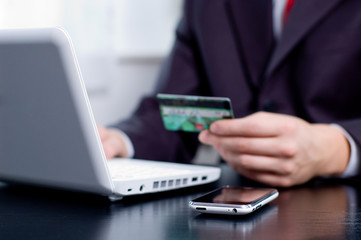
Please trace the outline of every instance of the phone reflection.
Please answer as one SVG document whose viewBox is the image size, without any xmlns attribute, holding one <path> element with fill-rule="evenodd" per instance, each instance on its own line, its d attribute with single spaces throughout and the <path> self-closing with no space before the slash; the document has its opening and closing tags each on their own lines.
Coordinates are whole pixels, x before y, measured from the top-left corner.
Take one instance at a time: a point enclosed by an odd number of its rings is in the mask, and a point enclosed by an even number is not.
<svg viewBox="0 0 361 240">
<path fill-rule="evenodd" d="M 225 239 L 281 239 L 343 239 L 347 237 L 346 228 L 348 220 L 348 192 L 344 186 L 326 186 L 328 187 L 302 188 L 298 188 L 281 191 L 279 197 L 268 205 L 254 213 L 246 216 L 234 217 L 230 217 L 201 214 L 191 219 L 189 222 L 190 227 L 199 238 L 210 239 L 220 238 Z"/>
<path fill-rule="evenodd" d="M 273 219 L 277 218 L 278 212 L 278 207 L 275 205 L 268 205 L 253 214 L 242 216 L 228 216 L 201 214 L 197 216 L 189 221 L 190 229 L 192 229 L 194 235 L 195 235 L 200 239 L 246 239 L 244 238 L 255 239 L 254 234 L 257 228 L 263 227 L 273 221 Z"/>
</svg>

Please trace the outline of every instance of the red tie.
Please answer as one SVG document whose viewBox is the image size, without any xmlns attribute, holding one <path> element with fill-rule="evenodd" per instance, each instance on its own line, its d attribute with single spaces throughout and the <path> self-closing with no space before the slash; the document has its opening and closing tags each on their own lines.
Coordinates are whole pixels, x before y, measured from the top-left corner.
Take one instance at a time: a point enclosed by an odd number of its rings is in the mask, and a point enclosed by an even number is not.
<svg viewBox="0 0 361 240">
<path fill-rule="evenodd" d="M 285 8 L 283 15 L 282 22 L 282 23 L 284 26 L 288 18 L 291 11 L 293 5 L 295 1 L 296 0 L 287 0 Z"/>
</svg>

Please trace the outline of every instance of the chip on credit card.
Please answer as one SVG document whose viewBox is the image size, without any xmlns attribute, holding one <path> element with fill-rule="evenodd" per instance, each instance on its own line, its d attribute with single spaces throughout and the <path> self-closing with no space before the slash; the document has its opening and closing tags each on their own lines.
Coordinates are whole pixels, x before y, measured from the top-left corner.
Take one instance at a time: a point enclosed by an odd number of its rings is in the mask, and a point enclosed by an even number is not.
<svg viewBox="0 0 361 240">
<path fill-rule="evenodd" d="M 157 97 L 163 122 L 166 129 L 172 131 L 199 132 L 203 130 L 208 129 L 213 122 L 222 119 L 229 119 L 233 118 L 233 113 L 230 99 L 223 97 L 213 97 L 195 96 L 185 95 L 165 94 L 159 93 Z"/>
</svg>

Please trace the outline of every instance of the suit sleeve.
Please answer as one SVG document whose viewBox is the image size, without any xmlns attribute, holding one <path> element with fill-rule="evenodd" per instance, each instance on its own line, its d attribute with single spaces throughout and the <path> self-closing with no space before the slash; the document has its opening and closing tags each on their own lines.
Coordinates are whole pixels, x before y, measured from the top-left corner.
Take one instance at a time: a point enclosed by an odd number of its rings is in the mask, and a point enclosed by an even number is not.
<svg viewBox="0 0 361 240">
<path fill-rule="evenodd" d="M 158 81 L 155 93 L 150 96 L 143 98 L 134 114 L 128 119 L 113 126 L 125 132 L 131 140 L 134 146 L 135 153 L 134 157 L 137 158 L 167 161 L 186 162 L 190 162 L 195 154 L 199 144 L 197 133 L 174 132 L 168 131 L 164 128 L 155 94 L 159 92 L 176 94 L 197 95 L 207 95 L 206 88 L 202 82 L 205 78 L 202 75 L 202 65 L 197 53 L 197 45 L 192 36 L 192 32 L 189 26 L 188 8 L 188 4 L 185 3 L 183 16 L 176 30 L 176 40 L 170 54 L 164 63 Z"/>
</svg>

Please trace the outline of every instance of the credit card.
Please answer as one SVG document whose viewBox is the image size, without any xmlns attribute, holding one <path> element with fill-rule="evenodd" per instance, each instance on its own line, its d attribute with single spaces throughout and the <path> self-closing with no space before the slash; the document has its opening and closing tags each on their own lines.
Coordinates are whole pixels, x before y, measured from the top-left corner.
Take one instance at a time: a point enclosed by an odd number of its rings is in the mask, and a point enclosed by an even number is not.
<svg viewBox="0 0 361 240">
<path fill-rule="evenodd" d="M 229 119 L 233 118 L 233 113 L 230 99 L 223 97 L 213 97 L 195 96 L 185 95 L 163 94 L 159 93 L 157 97 L 164 126 L 167 130 L 174 131 L 199 132 L 203 130 L 208 129 L 213 122 L 222 119 Z"/>
</svg>

